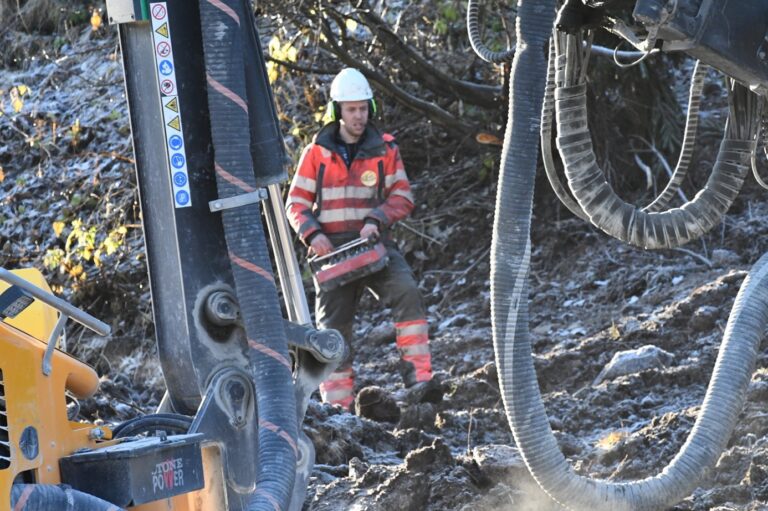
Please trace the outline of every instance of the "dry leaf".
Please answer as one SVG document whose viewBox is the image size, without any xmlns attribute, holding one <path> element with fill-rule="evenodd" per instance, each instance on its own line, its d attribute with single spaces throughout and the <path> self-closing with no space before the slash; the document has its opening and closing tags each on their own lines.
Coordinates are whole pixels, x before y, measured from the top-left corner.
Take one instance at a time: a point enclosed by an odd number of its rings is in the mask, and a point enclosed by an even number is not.
<svg viewBox="0 0 768 511">
<path fill-rule="evenodd" d="M 496 136 L 492 134 L 484 132 L 480 132 L 475 137 L 477 142 L 481 144 L 488 145 L 495 145 L 499 146 L 503 145 L 502 140 Z"/>
<path fill-rule="evenodd" d="M 102 18 L 100 13 L 98 9 L 94 9 L 90 20 L 91 26 L 93 31 L 96 31 L 101 27 L 102 23 Z"/>
<path fill-rule="evenodd" d="M 65 222 L 55 221 L 52 226 L 55 233 L 58 238 L 61 234 L 65 226 Z"/>
<path fill-rule="evenodd" d="M 619 329 L 615 324 L 616 323 L 612 323 L 611 327 L 609 329 L 609 335 L 611 339 L 612 340 L 616 341 L 620 339 L 621 337 L 621 333 Z"/>
</svg>

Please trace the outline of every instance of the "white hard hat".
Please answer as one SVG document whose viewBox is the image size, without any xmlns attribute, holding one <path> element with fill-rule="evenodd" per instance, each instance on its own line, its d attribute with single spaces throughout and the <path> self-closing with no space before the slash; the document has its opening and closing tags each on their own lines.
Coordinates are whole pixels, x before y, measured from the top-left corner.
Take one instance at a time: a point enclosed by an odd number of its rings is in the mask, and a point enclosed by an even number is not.
<svg viewBox="0 0 768 511">
<path fill-rule="evenodd" d="M 368 100 L 373 98 L 373 94 L 370 85 L 362 73 L 356 69 L 352 68 L 345 68 L 336 75 L 331 85 L 330 95 L 332 100 L 338 102 Z"/>
</svg>

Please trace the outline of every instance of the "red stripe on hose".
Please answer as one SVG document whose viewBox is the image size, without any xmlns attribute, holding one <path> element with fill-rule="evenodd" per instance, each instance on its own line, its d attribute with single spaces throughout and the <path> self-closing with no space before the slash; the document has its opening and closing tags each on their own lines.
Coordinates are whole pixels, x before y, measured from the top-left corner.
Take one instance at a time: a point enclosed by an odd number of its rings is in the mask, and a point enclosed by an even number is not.
<svg viewBox="0 0 768 511">
<path fill-rule="evenodd" d="M 273 358 L 286 367 L 290 370 L 292 369 L 289 361 L 282 355 L 276 351 L 270 348 L 265 345 L 249 339 L 248 343 L 250 347 L 264 354 Z"/>
<path fill-rule="evenodd" d="M 262 268 L 257 265 L 243 259 L 237 256 L 231 252 L 229 252 L 229 256 L 231 261 L 239 266 L 244 269 L 250 271 L 259 275 L 269 281 L 273 284 L 275 283 L 274 278 L 270 272 Z"/>
<path fill-rule="evenodd" d="M 231 184 L 240 188 L 247 192 L 252 192 L 257 190 L 238 178 L 231 174 L 225 170 L 217 163 L 215 163 L 215 170 L 220 176 Z"/>
<path fill-rule="evenodd" d="M 218 92 L 226 97 L 235 103 L 244 110 L 247 115 L 248 112 L 248 107 L 244 99 L 240 97 L 235 93 L 216 80 L 209 74 L 207 74 L 207 80 L 208 84 L 212 87 Z"/>
<path fill-rule="evenodd" d="M 254 494 L 264 496 L 272 505 L 275 510 L 276 511 L 281 511 L 281 509 L 279 503 L 273 496 L 262 489 L 257 489 Z"/>
<path fill-rule="evenodd" d="M 209 3 L 222 11 L 232 18 L 233 18 L 236 23 L 240 26 L 240 21 L 239 17 L 236 12 L 222 2 L 218 0 L 207 0 Z"/>
<path fill-rule="evenodd" d="M 276 425 L 270 422 L 263 419 L 259 419 L 259 426 L 275 433 L 286 441 L 293 449 L 295 454 L 298 459 L 298 450 L 296 442 L 291 437 L 288 433 Z"/>
<path fill-rule="evenodd" d="M 19 499 L 14 507 L 14 511 L 22 511 L 25 507 L 28 500 L 30 496 L 35 489 L 35 487 L 29 484 L 23 491 Z"/>
</svg>

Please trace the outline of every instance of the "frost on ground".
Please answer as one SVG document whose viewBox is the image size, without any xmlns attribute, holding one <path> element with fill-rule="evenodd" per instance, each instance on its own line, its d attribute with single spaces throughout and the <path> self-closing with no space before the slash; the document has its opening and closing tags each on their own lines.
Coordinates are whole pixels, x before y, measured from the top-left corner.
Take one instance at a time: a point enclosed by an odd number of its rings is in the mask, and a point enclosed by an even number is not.
<svg viewBox="0 0 768 511">
<path fill-rule="evenodd" d="M 693 424 L 709 379 L 730 307 L 750 265 L 767 249 L 768 209 L 751 181 L 721 226 L 703 240 L 674 251 L 645 252 L 619 244 L 576 219 L 555 219 L 559 210 L 546 186 L 537 189 L 530 286 L 531 328 L 536 369 L 552 427 L 563 452 L 580 474 L 617 481 L 654 476 L 678 451 Z M 488 262 L 494 191 L 492 182 L 478 180 L 473 160 L 448 164 L 440 171 L 415 173 L 414 189 L 422 205 L 407 228 L 398 229 L 404 251 L 418 274 L 428 307 L 434 364 L 445 397 L 438 403 L 418 402 L 403 405 L 398 422 L 374 422 L 313 401 L 303 428 L 318 450 L 305 508 L 315 510 L 545 510 L 557 508 L 532 480 L 514 446 L 501 401 L 491 339 Z M 75 277 L 81 279 L 73 301 L 111 323 L 116 333 L 107 343 L 70 331 L 69 346 L 103 373 L 102 395 L 83 403 L 81 417 L 115 422 L 155 408 L 163 392 L 153 346 L 150 307 L 119 62 L 114 37 L 89 37 L 36 66 L 0 73 L 0 90 L 26 83 L 30 90 L 21 113 L 0 117 L 0 187 L 3 197 L 0 239 L 4 267 L 29 264 L 44 268 L 44 255 L 54 248 L 64 249 L 75 220 L 98 227 L 97 240 L 123 225 L 128 229 L 120 247 L 97 265 L 83 253 L 70 253 L 70 262 L 47 268 L 46 274 L 56 286 L 71 286 Z M 697 490 L 674 510 L 764 509 L 768 504 L 768 357 L 761 352 L 738 426 L 716 467 L 707 471 Z M 358 324 L 357 387 L 377 386 L 393 394 L 401 389 L 390 317 L 366 297 Z M 403 142 L 404 159 L 419 168 L 419 149 Z"/>
</svg>

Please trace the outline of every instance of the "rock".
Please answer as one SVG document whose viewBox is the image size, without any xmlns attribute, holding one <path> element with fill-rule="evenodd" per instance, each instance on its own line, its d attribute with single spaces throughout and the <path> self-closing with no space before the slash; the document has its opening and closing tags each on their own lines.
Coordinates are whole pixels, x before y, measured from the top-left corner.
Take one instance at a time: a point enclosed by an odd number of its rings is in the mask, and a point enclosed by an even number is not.
<svg viewBox="0 0 768 511">
<path fill-rule="evenodd" d="M 489 362 L 484 366 L 469 375 L 471 377 L 478 378 L 486 381 L 492 384 L 498 389 L 498 377 L 497 368 L 495 362 Z"/>
<path fill-rule="evenodd" d="M 400 429 L 414 428 L 432 430 L 435 426 L 435 421 L 437 413 L 436 407 L 431 403 L 422 403 L 409 406 L 401 411 L 401 416 L 397 426 Z"/>
<path fill-rule="evenodd" d="M 483 474 L 491 480 L 496 482 L 513 480 L 528 477 L 528 471 L 517 448 L 505 445 L 486 445 L 475 447 L 472 452 L 472 458 L 478 466 Z"/>
<path fill-rule="evenodd" d="M 672 354 L 653 345 L 647 345 L 637 349 L 618 352 L 614 355 L 611 361 L 603 369 L 594 380 L 593 385 L 597 385 L 604 381 L 654 368 L 662 368 L 668 366 L 674 358 Z"/>
<path fill-rule="evenodd" d="M 373 345 L 382 345 L 395 342 L 396 332 L 394 325 L 390 323 L 384 323 L 376 326 L 369 331 L 366 335 L 366 342 L 370 342 Z"/>
<path fill-rule="evenodd" d="M 400 418 L 400 410 L 394 398 L 385 390 L 380 387 L 370 386 L 360 390 L 356 396 L 354 403 L 355 412 L 358 416 L 379 422 L 397 423 Z"/>
<path fill-rule="evenodd" d="M 436 438 L 432 445 L 417 449 L 411 452 L 406 456 L 405 461 L 406 469 L 410 472 L 426 472 L 454 465 L 454 460 L 449 447 L 439 438 Z"/>
<path fill-rule="evenodd" d="M 378 496 L 375 500 L 375 506 L 371 507 L 377 511 L 388 511 L 392 510 L 405 511 L 420 511 L 425 509 L 429 499 L 430 493 L 430 489 L 429 478 L 423 474 L 416 474 L 404 471 L 400 471 L 393 476 L 377 489 Z"/>
<path fill-rule="evenodd" d="M 394 398 L 397 402 L 409 404 L 430 403 L 439 403 L 443 400 L 444 390 L 440 378 L 436 377 L 428 381 L 417 383 L 413 386 L 401 389 L 395 393 Z"/>
<path fill-rule="evenodd" d="M 738 254 L 730 250 L 724 249 L 713 249 L 711 256 L 711 260 L 714 264 L 722 266 L 738 263 L 740 262 L 740 258 Z"/>
<path fill-rule="evenodd" d="M 439 332 L 451 327 L 458 327 L 466 325 L 470 322 L 470 318 L 465 314 L 457 314 L 444 320 L 438 325 L 437 330 Z"/>
<path fill-rule="evenodd" d="M 348 475 L 353 479 L 358 479 L 362 478 L 364 474 L 368 471 L 369 465 L 364 462 L 356 457 L 349 460 L 349 466 Z"/>
<path fill-rule="evenodd" d="M 692 315 L 688 323 L 690 328 L 695 332 L 700 332 L 710 330 L 715 326 L 716 321 L 719 317 L 720 309 L 713 306 L 705 305 L 699 307 Z"/>
</svg>

